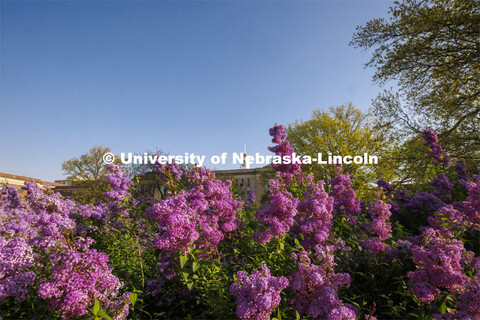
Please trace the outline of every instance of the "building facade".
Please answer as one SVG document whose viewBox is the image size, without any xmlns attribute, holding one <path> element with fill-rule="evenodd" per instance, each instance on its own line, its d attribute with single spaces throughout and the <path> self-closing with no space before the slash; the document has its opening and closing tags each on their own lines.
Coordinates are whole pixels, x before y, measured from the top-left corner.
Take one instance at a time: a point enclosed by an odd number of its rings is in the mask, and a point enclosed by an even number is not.
<svg viewBox="0 0 480 320">
<path fill-rule="evenodd" d="M 19 189 L 19 194 L 22 198 L 26 195 L 26 191 L 21 189 L 24 185 L 25 180 L 26 181 L 32 181 L 32 180 L 38 185 L 41 187 L 45 185 L 48 185 L 54 188 L 58 187 L 63 185 L 57 183 L 45 181 L 38 179 L 33 178 L 24 176 L 16 175 L 5 173 L 0 173 L 0 184 L 13 185 L 18 191 Z"/>
<path fill-rule="evenodd" d="M 272 171 L 271 166 L 266 166 L 261 168 L 245 168 L 224 170 L 220 170 L 214 171 L 216 179 L 223 180 L 231 180 L 233 186 L 237 189 L 241 199 L 246 200 L 248 195 L 249 191 L 254 191 L 257 200 L 261 199 L 265 193 L 266 189 L 266 180 L 263 173 L 267 173 L 268 171 Z"/>
</svg>

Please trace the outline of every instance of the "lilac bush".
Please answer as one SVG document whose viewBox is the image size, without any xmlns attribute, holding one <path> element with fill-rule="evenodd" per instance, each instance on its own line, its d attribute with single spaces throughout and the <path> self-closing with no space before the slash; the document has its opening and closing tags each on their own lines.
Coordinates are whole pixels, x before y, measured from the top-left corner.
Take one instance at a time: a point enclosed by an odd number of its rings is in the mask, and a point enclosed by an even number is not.
<svg viewBox="0 0 480 320">
<path fill-rule="evenodd" d="M 72 201 L 63 199 L 59 194 L 54 193 L 48 188 L 41 189 L 33 182 L 26 183 L 24 188 L 27 192 L 24 202 L 19 198 L 17 191 L 10 187 L 5 188 L 2 192 L 0 220 L 0 301 L 10 297 L 24 301 L 29 295 L 34 294 L 47 301 L 50 308 L 57 311 L 62 318 L 69 319 L 87 314 L 97 298 L 105 306 L 111 303 L 111 299 L 118 295 L 121 284 L 118 278 L 112 274 L 112 267 L 107 264 L 108 256 L 88 247 L 95 241 L 90 238 L 82 238 L 75 235 L 76 223 L 73 217 L 77 209 Z M 122 314 L 117 314 L 120 320 L 128 310 L 124 310 Z"/>
<path fill-rule="evenodd" d="M 300 164 L 272 164 L 275 176 L 268 180 L 266 203 L 256 201 L 251 192 L 245 204 L 235 192 L 230 181 L 217 180 L 214 173 L 204 168 L 157 163 L 152 174 L 161 186 L 161 200 L 139 193 L 140 188 L 119 165 L 107 165 L 108 173 L 103 177 L 111 186 L 100 203 L 77 204 L 31 182 L 25 183 L 26 197 L 22 199 L 15 188 L 7 186 L 0 191 L 0 318 L 82 319 L 87 318 L 142 319 L 149 315 L 159 319 L 216 318 L 266 319 L 270 318 L 345 319 L 402 319 L 417 315 L 422 318 L 449 319 L 480 319 L 480 265 L 478 236 L 480 231 L 480 176 L 470 176 L 461 161 L 454 169 L 446 169 L 449 161 L 432 130 L 425 130 L 423 135 L 434 163 L 445 165 L 433 167 L 436 176 L 430 183 L 419 186 L 419 190 L 434 190 L 414 193 L 396 180 L 394 189 L 385 179 L 376 180 L 380 191 L 358 200 L 350 175 L 337 166 L 338 175 L 327 184 L 303 171 Z M 276 124 L 270 131 L 274 145 L 268 149 L 280 157 L 294 154 L 284 126 Z"/>
</svg>

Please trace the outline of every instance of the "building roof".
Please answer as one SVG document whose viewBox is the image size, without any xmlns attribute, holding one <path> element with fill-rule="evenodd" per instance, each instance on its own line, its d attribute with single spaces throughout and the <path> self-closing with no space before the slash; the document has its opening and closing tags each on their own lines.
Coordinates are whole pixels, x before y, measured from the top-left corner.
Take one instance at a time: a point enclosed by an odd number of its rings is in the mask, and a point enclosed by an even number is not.
<svg viewBox="0 0 480 320">
<path fill-rule="evenodd" d="M 5 173 L 0 172 L 0 179 L 3 178 L 10 179 L 14 179 L 18 180 L 27 181 L 33 180 L 37 183 L 44 185 L 59 186 L 63 186 L 62 184 L 54 183 L 55 182 L 50 182 L 39 179 L 29 177 L 25 176 L 16 175 Z M 2 183 L 1 180 L 0 183 Z"/>
</svg>

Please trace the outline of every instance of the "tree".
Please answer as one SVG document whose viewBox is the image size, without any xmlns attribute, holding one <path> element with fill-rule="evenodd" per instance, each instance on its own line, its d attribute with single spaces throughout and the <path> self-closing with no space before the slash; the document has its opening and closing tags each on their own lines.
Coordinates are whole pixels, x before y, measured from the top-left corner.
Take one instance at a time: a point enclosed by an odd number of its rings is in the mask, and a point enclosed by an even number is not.
<svg viewBox="0 0 480 320">
<path fill-rule="evenodd" d="M 110 148 L 102 146 L 95 146 L 90 149 L 88 153 L 83 154 L 78 158 L 73 158 L 62 163 L 62 169 L 69 179 L 73 180 L 73 185 L 77 187 L 73 197 L 76 200 L 80 202 L 90 202 L 94 203 L 99 201 L 104 200 L 103 193 L 109 190 L 109 184 L 102 176 L 107 173 L 106 165 L 103 160 L 104 154 L 110 152 Z"/>
<path fill-rule="evenodd" d="M 375 48 L 372 57 L 366 66 L 376 69 L 373 80 L 382 86 L 392 79 L 397 82 L 397 93 L 387 89 L 374 100 L 374 112 L 383 126 L 395 127 L 400 137 L 407 139 L 420 136 L 420 132 L 426 128 L 435 129 L 439 134 L 440 142 L 452 159 L 464 158 L 473 168 L 480 163 L 480 0 L 405 0 L 396 3 L 389 10 L 390 19 L 377 18 L 369 21 L 363 26 L 358 27 L 351 44 L 364 49 Z"/>
<path fill-rule="evenodd" d="M 329 111 L 314 110 L 311 119 L 306 121 L 297 121 L 293 124 L 289 125 L 287 131 L 289 139 L 297 154 L 306 155 L 316 158 L 318 153 L 321 152 L 325 161 L 329 151 L 332 155 L 349 156 L 361 155 L 365 153 L 378 156 L 379 160 L 378 165 L 342 164 L 343 172 L 348 172 L 354 182 L 354 188 L 362 193 L 373 186 L 376 179 L 383 178 L 390 181 L 395 179 L 398 165 L 394 160 L 395 146 L 392 140 L 388 139 L 389 135 L 374 128 L 373 119 L 369 113 L 364 113 L 350 104 L 330 108 Z M 327 182 L 338 174 L 335 165 L 313 163 L 309 165 L 304 165 L 304 171 L 312 173 L 318 178 Z"/>
</svg>

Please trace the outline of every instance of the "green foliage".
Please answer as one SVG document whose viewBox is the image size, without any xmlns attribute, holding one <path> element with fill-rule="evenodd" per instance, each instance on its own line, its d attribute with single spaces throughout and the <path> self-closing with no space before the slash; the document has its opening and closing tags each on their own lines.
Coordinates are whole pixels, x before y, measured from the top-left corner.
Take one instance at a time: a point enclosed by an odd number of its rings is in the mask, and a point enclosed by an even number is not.
<svg viewBox="0 0 480 320">
<path fill-rule="evenodd" d="M 106 165 L 103 160 L 104 154 L 110 152 L 110 148 L 102 146 L 94 146 L 86 153 L 77 158 L 73 158 L 62 163 L 62 170 L 73 182 L 73 186 L 75 189 L 73 195 L 73 199 L 82 203 L 95 203 L 99 201 L 105 201 L 106 199 L 102 194 L 110 189 L 109 184 L 102 176 L 107 173 Z M 117 164 L 119 160 L 117 156 Z"/>
<path fill-rule="evenodd" d="M 389 12 L 389 19 L 377 18 L 369 21 L 363 26 L 358 27 L 351 44 L 364 49 L 374 48 L 371 60 L 366 65 L 375 69 L 374 80 L 381 85 L 391 80 L 397 81 L 397 92 L 386 91 L 378 96 L 374 103 L 375 108 L 374 112 L 382 126 L 394 128 L 398 138 L 411 138 L 417 136 L 424 128 L 434 128 L 439 134 L 440 142 L 452 159 L 466 159 L 469 168 L 473 169 L 480 164 L 480 130 L 478 124 L 480 120 L 480 32 L 480 2 L 476 0 L 407 0 L 394 3 Z M 410 163 L 411 169 L 420 173 L 422 169 Z"/>
<path fill-rule="evenodd" d="M 288 127 L 288 139 L 298 154 L 310 156 L 316 158 L 318 153 L 322 153 L 323 160 L 327 160 L 328 154 L 344 156 L 348 155 L 352 156 L 368 154 L 378 156 L 379 160 L 378 165 L 367 165 L 343 164 L 343 171 L 349 173 L 357 193 L 365 196 L 371 194 L 369 191 L 372 187 L 369 183 L 381 178 L 391 181 L 395 179 L 398 166 L 396 160 L 396 146 L 393 139 L 387 139 L 388 135 L 385 131 L 374 129 L 373 119 L 369 113 L 364 113 L 350 104 L 330 108 L 329 111 L 314 110 L 311 119 L 306 121 L 297 121 Z M 313 173 L 316 178 L 327 182 L 338 174 L 335 165 L 306 164 L 301 167 L 306 172 Z"/>
</svg>

